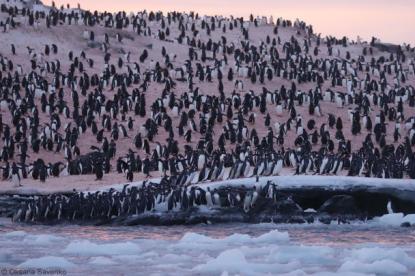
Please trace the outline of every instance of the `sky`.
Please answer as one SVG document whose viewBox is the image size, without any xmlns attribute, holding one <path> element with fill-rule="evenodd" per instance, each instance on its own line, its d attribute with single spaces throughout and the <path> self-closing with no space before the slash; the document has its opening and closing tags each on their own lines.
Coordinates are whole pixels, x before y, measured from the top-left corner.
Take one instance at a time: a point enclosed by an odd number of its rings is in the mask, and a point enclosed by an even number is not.
<svg viewBox="0 0 415 276">
<path fill-rule="evenodd" d="M 415 0 L 409 0 L 309 0 L 298 0 L 294 1 L 288 0 L 182 0 L 73 0 L 55 0 L 57 6 L 68 3 L 74 8 L 81 2 L 81 8 L 93 10 L 108 11 L 112 12 L 122 10 L 130 12 L 135 12 L 145 9 L 150 10 L 173 11 L 194 11 L 208 15 L 231 15 L 248 17 L 252 12 L 254 15 L 280 17 L 293 20 L 298 18 L 314 26 L 315 32 L 325 35 L 334 35 L 340 37 L 345 35 L 355 40 L 358 35 L 368 41 L 373 36 L 380 38 L 383 42 L 400 43 L 410 43 L 415 46 Z M 53 0 L 44 0 L 44 4 L 50 4 Z"/>
</svg>

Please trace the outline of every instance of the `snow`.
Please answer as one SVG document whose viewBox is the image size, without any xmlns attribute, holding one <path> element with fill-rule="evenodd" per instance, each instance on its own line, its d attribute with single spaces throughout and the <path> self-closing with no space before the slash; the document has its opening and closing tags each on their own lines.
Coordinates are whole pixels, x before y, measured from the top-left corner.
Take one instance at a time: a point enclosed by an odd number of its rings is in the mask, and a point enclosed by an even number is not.
<svg viewBox="0 0 415 276">
<path fill-rule="evenodd" d="M 222 182 L 216 182 L 205 184 L 211 188 L 215 188 L 225 185 L 244 185 L 248 187 L 257 185 L 264 185 L 269 181 L 273 181 L 281 188 L 290 188 L 313 187 L 340 188 L 345 188 L 353 186 L 366 186 L 380 188 L 396 188 L 406 190 L 415 190 L 415 180 L 381 179 L 357 177 L 335 176 L 321 176 L 301 175 L 299 176 L 285 176 L 261 177 L 258 184 L 255 182 L 255 178 L 239 179 Z"/>
<path fill-rule="evenodd" d="M 408 221 L 411 225 L 415 225 L 415 214 L 409 214 L 405 216 L 403 213 L 393 213 L 391 214 L 387 214 L 380 217 L 377 217 L 373 219 L 373 223 L 377 223 L 385 225 L 394 226 L 399 226 L 403 223 Z"/>
<path fill-rule="evenodd" d="M 222 181 L 209 182 L 194 184 L 205 189 L 208 187 L 211 189 L 227 186 L 239 186 L 243 185 L 247 187 L 252 187 L 258 185 L 264 186 L 269 180 L 277 184 L 279 188 L 294 188 L 317 187 L 323 187 L 329 189 L 346 189 L 352 187 L 358 187 L 391 188 L 402 190 L 406 190 L 415 191 L 415 180 L 405 179 L 383 179 L 359 177 L 337 176 L 302 175 L 281 176 L 261 177 L 257 183 L 255 177 L 228 180 Z M 120 191 L 125 185 L 141 187 L 142 181 L 127 183 L 110 185 L 98 190 L 101 191 L 106 191 L 112 188 Z M 161 182 L 159 177 L 154 179 L 149 179 L 149 182 L 157 183 Z"/>
<path fill-rule="evenodd" d="M 410 225 L 415 225 L 415 214 L 410 214 L 406 215 L 403 219 L 405 222 L 409 222 L 412 224 Z"/>
<path fill-rule="evenodd" d="M 38 12 L 43 12 L 47 14 L 48 12 L 49 14 L 50 8 L 47 6 L 39 4 L 35 4 L 34 6 L 33 4 L 33 11 Z"/>
<path fill-rule="evenodd" d="M 315 209 L 311 208 L 307 208 L 307 209 L 303 211 L 306 213 L 316 213 L 317 211 Z"/>
</svg>

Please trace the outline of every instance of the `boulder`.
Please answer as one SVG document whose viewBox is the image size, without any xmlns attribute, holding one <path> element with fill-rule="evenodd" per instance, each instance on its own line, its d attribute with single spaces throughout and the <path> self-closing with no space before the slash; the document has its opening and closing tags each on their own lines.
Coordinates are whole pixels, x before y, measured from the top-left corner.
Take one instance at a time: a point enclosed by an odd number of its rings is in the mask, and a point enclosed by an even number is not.
<svg viewBox="0 0 415 276">
<path fill-rule="evenodd" d="M 303 212 L 302 208 L 293 200 L 291 198 L 287 198 L 287 199 L 275 202 L 275 209 L 277 214 L 298 214 Z"/>
<path fill-rule="evenodd" d="M 317 211 L 322 212 L 330 214 L 359 214 L 361 213 L 358 207 L 357 206 L 355 199 L 351 196 L 347 195 L 335 195 L 323 203 L 321 207 Z"/>
<path fill-rule="evenodd" d="M 94 41 L 88 41 L 87 46 L 90 48 L 100 48 L 102 47 L 102 43 Z"/>
<path fill-rule="evenodd" d="M 411 227 L 411 224 L 408 222 L 404 222 L 399 226 L 403 227 L 408 228 L 406 227 Z"/>
</svg>

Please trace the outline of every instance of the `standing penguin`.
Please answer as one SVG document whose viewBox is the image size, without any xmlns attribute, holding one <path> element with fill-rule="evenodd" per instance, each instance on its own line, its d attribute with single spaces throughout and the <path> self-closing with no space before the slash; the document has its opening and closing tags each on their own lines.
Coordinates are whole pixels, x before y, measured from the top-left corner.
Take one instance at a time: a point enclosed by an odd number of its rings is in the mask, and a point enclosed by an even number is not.
<svg viewBox="0 0 415 276">
<path fill-rule="evenodd" d="M 98 180 L 102 180 L 103 176 L 103 167 L 101 163 L 102 162 L 96 162 L 95 167 L 95 172 L 97 182 Z"/>
<path fill-rule="evenodd" d="M 19 169 L 16 164 L 17 163 L 13 162 L 12 167 L 12 178 L 13 186 L 16 187 L 20 187 L 22 186 L 20 182 L 21 181 L 19 173 Z"/>
</svg>

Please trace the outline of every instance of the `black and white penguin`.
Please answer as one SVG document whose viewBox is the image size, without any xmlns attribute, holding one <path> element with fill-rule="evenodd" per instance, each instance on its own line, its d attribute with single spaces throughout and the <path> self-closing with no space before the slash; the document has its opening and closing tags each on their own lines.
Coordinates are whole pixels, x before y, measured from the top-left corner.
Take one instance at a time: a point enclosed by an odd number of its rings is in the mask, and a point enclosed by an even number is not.
<svg viewBox="0 0 415 276">
<path fill-rule="evenodd" d="M 14 161 L 12 164 L 11 171 L 11 179 L 14 187 L 20 187 L 22 186 L 20 182 L 21 180 L 21 179 L 18 166 L 17 165 Z"/>
</svg>

